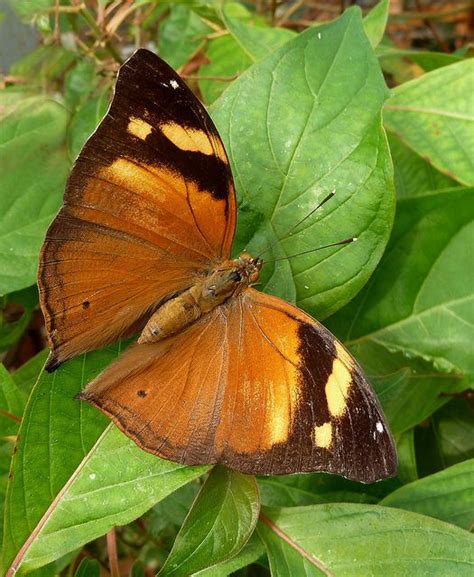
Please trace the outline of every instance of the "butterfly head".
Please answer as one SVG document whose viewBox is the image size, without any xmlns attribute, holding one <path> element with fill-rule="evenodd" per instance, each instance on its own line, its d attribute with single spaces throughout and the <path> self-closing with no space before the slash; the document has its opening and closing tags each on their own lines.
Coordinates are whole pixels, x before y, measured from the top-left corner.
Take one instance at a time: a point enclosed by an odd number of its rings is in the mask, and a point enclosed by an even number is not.
<svg viewBox="0 0 474 577">
<path fill-rule="evenodd" d="M 258 257 L 252 257 L 248 252 L 244 252 L 236 259 L 239 272 L 241 274 L 243 282 L 248 285 L 254 283 L 258 280 L 263 263 L 262 259 Z"/>
</svg>

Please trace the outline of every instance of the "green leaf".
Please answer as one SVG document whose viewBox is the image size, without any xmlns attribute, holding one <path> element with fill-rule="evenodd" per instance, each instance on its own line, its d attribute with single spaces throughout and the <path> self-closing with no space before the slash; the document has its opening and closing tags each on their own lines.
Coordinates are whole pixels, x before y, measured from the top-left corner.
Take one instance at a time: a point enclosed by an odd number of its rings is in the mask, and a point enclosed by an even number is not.
<svg viewBox="0 0 474 577">
<path fill-rule="evenodd" d="M 44 349 L 18 368 L 12 375 L 14 381 L 21 391 L 26 394 L 29 395 L 41 372 L 46 361 L 49 351 L 48 349 Z"/>
<path fill-rule="evenodd" d="M 393 190 L 390 157 L 380 120 L 380 111 L 386 95 L 386 88 L 379 67 L 364 33 L 359 12 L 348 9 L 340 19 L 326 26 L 310 29 L 254 65 L 229 87 L 212 109 L 214 118 L 229 151 L 239 198 L 239 222 L 234 250 L 248 249 L 257 254 L 279 239 L 271 251 L 276 258 L 294 254 L 352 236 L 360 238 L 357 243 L 267 265 L 262 272 L 262 283 L 265 290 L 297 303 L 320 318 L 329 315 L 352 298 L 369 278 L 381 256 L 391 228 L 393 215 Z M 310 213 L 318 203 L 334 189 L 336 197 L 288 238 L 284 238 L 289 229 Z M 272 259 L 268 251 L 264 257 Z"/>
<path fill-rule="evenodd" d="M 69 155 L 72 160 L 76 159 L 86 141 L 95 129 L 105 114 L 109 104 L 109 89 L 105 89 L 95 96 L 86 101 L 83 105 L 79 107 L 73 116 L 68 131 L 67 140 Z"/>
<path fill-rule="evenodd" d="M 54 101 L 41 97 L 32 97 L 20 102 L 2 121 L 0 144 L 2 151 L 2 170 L 0 176 L 0 187 L 4 192 L 0 197 L 0 295 L 24 288 L 35 282 L 39 250 L 41 246 L 46 229 L 60 205 L 65 181 L 69 166 L 64 146 L 68 115 L 64 107 Z"/>
<path fill-rule="evenodd" d="M 207 78 L 199 79 L 199 86 L 203 101 L 207 104 L 214 102 L 230 84 L 234 78 L 246 70 L 253 62 L 240 46 L 233 36 L 227 35 L 210 40 L 206 49 L 206 56 L 210 63 L 200 67 L 199 71 L 199 75 Z"/>
<path fill-rule="evenodd" d="M 205 36 L 213 31 L 195 12 L 184 5 L 171 5 L 169 16 L 161 23 L 160 28 L 158 50 L 160 56 L 171 66 L 176 69 L 186 63 L 205 41 Z"/>
<path fill-rule="evenodd" d="M 233 15 L 232 7 L 236 4 L 232 3 L 223 5 L 223 18 L 226 26 L 241 48 L 253 63 L 258 61 L 296 36 L 296 32 L 285 28 L 280 28 L 270 27 L 262 22 L 251 22 L 249 18 L 238 18 Z"/>
<path fill-rule="evenodd" d="M 111 424 L 104 432 L 68 480 L 34 529 L 13 566 L 20 566 L 22 571 L 28 571 L 45 564 L 108 532 L 112 527 L 129 523 L 140 516 L 161 499 L 184 484 L 203 474 L 208 467 L 189 467 L 163 460 L 142 450 L 132 441 Z"/>
<path fill-rule="evenodd" d="M 425 158 L 438 169 L 463 184 L 474 185 L 474 161 L 471 153 L 474 148 L 474 102 L 472 98 L 471 78 L 474 72 L 474 62 L 470 59 L 430 72 L 417 79 L 396 87 L 392 92 L 392 96 L 385 106 L 384 119 L 386 127 L 420 155 Z"/>
<path fill-rule="evenodd" d="M 10 469 L 10 462 L 13 448 L 13 444 L 10 439 L 6 440 L 0 440 L 0 541 L 3 541 L 4 517 L 4 508 L 7 486 Z"/>
<path fill-rule="evenodd" d="M 174 0 L 173 2 L 169 2 L 170 5 L 177 4 L 183 5 L 191 9 L 197 14 L 203 18 L 213 22 L 220 23 L 220 19 L 217 15 L 218 3 L 216 0 Z"/>
<path fill-rule="evenodd" d="M 455 464 L 474 457 L 474 409 L 468 399 L 456 398 L 451 400 L 448 404 L 434 414 L 430 420 L 429 427 L 417 429 L 416 444 L 420 474 L 425 476 Z"/>
<path fill-rule="evenodd" d="M 416 481 L 400 488 L 383 499 L 380 504 L 389 507 L 395 507 L 427 515 L 459 526 L 466 529 L 472 528 L 474 521 L 473 505 L 474 501 L 474 458 L 460 463 L 440 472 Z"/>
<path fill-rule="evenodd" d="M 229 30 L 230 35 L 216 38 L 209 41 L 206 50 L 206 56 L 210 63 L 200 67 L 200 75 L 210 78 L 199 80 L 199 86 L 204 102 L 209 104 L 215 101 L 227 87 L 233 78 L 243 73 L 254 62 L 263 58 L 295 36 L 295 33 L 289 30 L 280 28 L 271 28 L 260 18 L 253 19 L 251 14 L 240 4 L 232 2 L 224 5 L 223 15 L 225 24 Z"/>
<path fill-rule="evenodd" d="M 97 560 L 93 559 L 84 558 L 81 562 L 75 573 L 74 577 L 100 577 L 101 568 L 100 564 Z"/>
<path fill-rule="evenodd" d="M 309 474 L 259 478 L 259 485 L 262 503 L 267 506 L 287 507 L 334 502 L 346 502 L 375 503 L 380 499 L 361 489 L 361 485 L 342 478 L 328 475 L 323 477 L 319 473 L 307 475 Z"/>
<path fill-rule="evenodd" d="M 107 425 L 107 419 L 100 413 L 85 403 L 81 403 L 73 399 L 80 389 L 117 356 L 120 347 L 116 346 L 74 359 L 53 373 L 42 373 L 29 398 L 20 429 L 16 452 L 12 464 L 12 478 L 9 482 L 6 501 L 6 531 L 4 537 L 2 563 L 5 570 L 22 545 L 35 528 L 43 515 Z"/>
<path fill-rule="evenodd" d="M 69 68 L 76 61 L 77 53 L 69 51 L 57 44 L 42 45 L 12 65 L 10 72 L 13 75 L 23 76 L 27 77 L 30 88 L 34 87 L 37 94 L 43 92 L 45 83 L 56 81 L 62 77 Z"/>
<path fill-rule="evenodd" d="M 427 72 L 462 61 L 462 57 L 455 54 L 451 54 L 428 51 L 415 50 L 409 49 L 400 49 L 392 46 L 380 45 L 376 49 L 376 53 L 382 64 L 391 60 L 400 60 L 405 57 L 417 64 L 426 72 Z"/>
<path fill-rule="evenodd" d="M 235 556 L 243 547 L 250 537 L 257 521 L 260 505 L 258 488 L 254 477 L 231 471 L 222 466 L 215 466 L 196 499 L 177 536 L 173 547 L 159 574 L 164 577 L 170 575 L 184 577 L 228 560 Z"/>
<path fill-rule="evenodd" d="M 54 0 L 17 0 L 11 3 L 12 6 L 18 14 L 20 16 L 24 19 L 30 19 L 34 17 L 37 13 L 45 10 L 50 7 L 54 6 Z"/>
<path fill-rule="evenodd" d="M 84 58 L 77 63 L 65 76 L 64 87 L 64 95 L 65 103 L 71 111 L 75 110 L 82 102 L 86 101 L 87 97 L 92 93 L 95 88 L 100 77 L 97 72 L 95 61 L 90 58 Z"/>
<path fill-rule="evenodd" d="M 24 397 L 4 365 L 0 363 L 0 437 L 16 435 L 21 418 L 23 414 L 24 402 Z"/>
<path fill-rule="evenodd" d="M 145 568 L 144 564 L 140 561 L 138 560 L 136 561 L 135 561 L 130 571 L 129 576 L 132 577 L 146 577 Z"/>
<path fill-rule="evenodd" d="M 449 397 L 442 394 L 460 391 L 466 389 L 466 384 L 461 375 L 439 372 L 433 368 L 433 363 L 413 356 L 407 351 L 392 351 L 383 343 L 373 340 L 368 336 L 350 345 L 350 350 L 362 365 L 369 380 L 373 385 L 382 404 L 393 434 L 398 434 L 410 429 L 427 418 L 435 411 L 449 401 Z M 342 315 L 346 326 L 353 322 L 348 315 L 350 311 L 342 310 L 341 315 L 337 315 L 329 320 L 328 325 L 337 333 L 344 334 L 344 330 L 339 327 Z"/>
<path fill-rule="evenodd" d="M 266 546 L 273 577 L 300 575 L 336 575 L 340 577 L 365 577 L 369 575 L 383 575 L 387 577 L 438 575 L 445 577 L 461 577 L 471 575 L 474 558 L 474 537 L 466 531 L 440 521 L 411 512 L 372 505 L 342 504 L 330 504 L 284 509 L 265 509 L 258 526 L 258 532 Z"/>
<path fill-rule="evenodd" d="M 375 48 L 381 41 L 383 37 L 388 19 L 389 0 L 381 0 L 364 18 L 364 26 L 365 32 L 373 48 Z"/>
<path fill-rule="evenodd" d="M 204 570 L 194 574 L 197 577 L 226 577 L 251 564 L 254 563 L 265 554 L 265 548 L 263 543 L 258 536 L 256 531 L 254 531 L 249 540 L 237 555 L 229 560 L 213 567 Z"/>
<path fill-rule="evenodd" d="M 469 352 L 473 338 L 472 311 L 474 272 L 466 246 L 470 246 L 474 227 L 474 197 L 470 189 L 456 189 L 449 191 L 400 201 L 391 242 L 376 272 L 369 283 L 353 302 L 327 323 L 350 347 L 364 365 L 364 358 L 375 364 L 374 351 L 382 349 L 431 363 L 436 370 L 430 375 L 433 383 L 437 378 L 436 371 L 454 372 L 453 378 L 464 372 L 466 379 L 453 390 L 462 390 L 474 375 L 474 360 Z"/>
<path fill-rule="evenodd" d="M 74 400 L 75 394 L 117 356 L 120 349 L 120 345 L 78 357 L 51 374 L 43 373 L 31 394 L 19 432 L 19 441 L 12 467 L 12 478 L 9 482 L 6 501 L 6 528 L 3 547 L 3 568 L 8 569 L 16 555 L 15 565 L 25 572 L 45 565 L 108 531 L 112 527 L 130 522 L 172 491 L 206 471 L 205 467 L 186 467 L 165 461 L 143 451 L 111 425 L 99 438 L 107 422 L 102 414 L 88 405 Z"/>
<path fill-rule="evenodd" d="M 436 413 L 433 420 L 433 426 L 437 443 L 443 460 L 443 466 L 448 466 L 465 459 L 474 457 L 474 408 L 471 404 L 462 399 L 454 399 L 445 407 Z"/>
<path fill-rule="evenodd" d="M 0 91 L 0 120 L 7 112 L 12 112 L 16 105 L 26 98 L 31 97 L 33 91 L 30 85 L 13 85 L 4 87 Z"/>
<path fill-rule="evenodd" d="M 394 135 L 389 133 L 388 138 L 392 159 L 394 164 L 395 180 L 396 189 L 398 198 L 402 198 L 420 195 L 432 191 L 459 186 L 457 182 L 435 169 L 432 165 L 417 154 Z"/>
<path fill-rule="evenodd" d="M 396 440 L 398 463 L 397 477 L 404 483 L 409 483 L 418 479 L 418 474 L 416 458 L 414 429 L 412 428 L 400 434 Z"/>
<path fill-rule="evenodd" d="M 171 494 L 156 505 L 147 513 L 146 520 L 152 534 L 158 538 L 161 531 L 166 531 L 169 527 L 179 529 L 183 523 L 199 490 L 199 483 L 189 483 Z"/>
</svg>

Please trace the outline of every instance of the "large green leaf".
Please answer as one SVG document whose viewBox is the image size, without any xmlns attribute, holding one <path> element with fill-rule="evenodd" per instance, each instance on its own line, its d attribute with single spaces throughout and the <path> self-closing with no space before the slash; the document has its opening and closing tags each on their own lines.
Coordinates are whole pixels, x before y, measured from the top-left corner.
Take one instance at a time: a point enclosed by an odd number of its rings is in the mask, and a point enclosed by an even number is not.
<svg viewBox="0 0 474 577">
<path fill-rule="evenodd" d="M 206 481 L 196 499 L 177 536 L 174 546 L 159 575 L 164 577 L 172 575 L 184 577 L 233 558 L 244 546 L 249 539 L 257 522 L 260 505 L 258 488 L 254 477 L 231 471 L 222 466 L 216 466 Z"/>
<path fill-rule="evenodd" d="M 391 167 L 385 136 L 381 127 L 380 111 L 387 93 L 380 69 L 364 32 L 359 10 L 348 10 L 340 19 L 326 26 L 310 29 L 254 65 L 229 87 L 212 109 L 213 115 L 230 155 L 239 197 L 239 223 L 234 251 L 238 251 L 246 246 L 255 254 L 280 238 L 266 258 L 283 257 L 353 236 L 360 238 L 357 243 L 270 264 L 261 273 L 265 290 L 279 295 L 322 317 L 327 316 L 352 298 L 368 279 L 381 256 L 391 228 L 393 213 L 393 191 Z M 337 193 L 333 200 L 300 227 L 298 233 L 284 239 L 285 233 L 306 215 L 333 189 Z"/>
<path fill-rule="evenodd" d="M 343 504 L 330 504 L 284 509 L 266 509 L 257 529 L 266 546 L 273 577 L 300 575 L 333 575 L 339 577 L 354 577 L 372 575 L 392 577 L 439 575 L 445 577 L 461 577 L 471 575 L 474 561 L 474 536 L 466 531 L 432 518 L 406 511 L 371 505 Z"/>
<path fill-rule="evenodd" d="M 0 186 L 2 193 L 0 200 L 0 295 L 24 288 L 35 282 L 39 250 L 41 246 L 46 229 L 60 205 L 65 181 L 69 166 L 64 145 L 68 115 L 64 107 L 52 100 L 41 97 L 33 97 L 24 100 L 15 106 L 12 111 L 3 118 L 0 136 L 1 157 Z"/>
<path fill-rule="evenodd" d="M 400 508 L 431 516 L 456 525 L 469 530 L 474 525 L 474 458 L 460 463 L 440 472 L 416 481 L 400 488 L 381 501 L 381 505 Z"/>
<path fill-rule="evenodd" d="M 439 170 L 466 185 L 474 185 L 474 162 L 472 152 L 474 148 L 474 101 L 472 97 L 472 79 L 474 72 L 474 63 L 472 58 L 464 61 L 430 72 L 417 79 L 399 86 L 393 90 L 392 96 L 385 106 L 384 119 L 386 127 L 397 135 L 420 155 L 425 158 Z"/>
<path fill-rule="evenodd" d="M 167 461 L 145 452 L 111 424 L 76 469 L 36 526 L 11 567 L 20 566 L 22 571 L 27 571 L 43 565 L 106 533 L 115 526 L 127 524 L 140 516 L 161 499 L 186 483 L 206 472 L 206 467 L 188 467 Z"/>
<path fill-rule="evenodd" d="M 457 182 L 434 168 L 431 164 L 421 157 L 394 135 L 389 133 L 388 137 L 394 168 L 396 189 L 398 198 L 416 196 L 440 189 L 452 188 L 458 186 Z"/>
<path fill-rule="evenodd" d="M 334 317 L 329 324 L 350 346 L 362 361 L 364 356 L 375 366 L 374 350 L 380 349 L 423 360 L 433 365 L 435 370 L 466 374 L 464 384 L 470 382 L 474 374 L 474 360 L 469 352 L 474 336 L 472 323 L 474 272 L 467 247 L 471 245 L 474 231 L 474 198 L 471 189 L 455 189 L 450 191 L 400 201 L 391 242 L 378 269 L 367 286 L 352 303 Z M 432 370 L 431 381 L 435 382 L 439 376 Z"/>
</svg>

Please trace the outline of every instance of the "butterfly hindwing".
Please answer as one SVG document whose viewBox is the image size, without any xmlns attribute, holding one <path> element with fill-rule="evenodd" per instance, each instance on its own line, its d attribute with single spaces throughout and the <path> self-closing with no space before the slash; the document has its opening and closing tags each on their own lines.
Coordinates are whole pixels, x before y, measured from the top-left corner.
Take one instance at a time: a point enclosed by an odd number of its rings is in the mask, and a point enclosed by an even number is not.
<svg viewBox="0 0 474 577">
<path fill-rule="evenodd" d="M 159 343 L 133 346 L 86 388 L 82 396 L 111 416 L 119 426 L 143 448 L 162 457 L 189 464 L 222 462 L 233 469 L 252 474 L 280 474 L 320 470 L 339 474 L 358 481 L 369 482 L 395 474 L 396 458 L 392 440 L 379 405 L 360 368 L 343 346 L 321 325 L 300 310 L 279 299 L 248 289 L 180 334 Z"/>
<path fill-rule="evenodd" d="M 206 111 L 180 78 L 166 63 L 149 51 L 140 49 L 120 69 L 113 100 L 107 114 L 78 157 L 68 181 L 63 206 L 48 231 L 41 255 L 38 279 L 41 301 L 52 349 L 48 367 L 52 369 L 65 359 L 116 340 L 120 336 L 143 326 L 142 320 L 163 299 L 188 287 L 196 273 L 211 268 L 216 261 L 229 256 L 235 225 L 235 198 L 229 163 L 219 136 Z"/>
</svg>

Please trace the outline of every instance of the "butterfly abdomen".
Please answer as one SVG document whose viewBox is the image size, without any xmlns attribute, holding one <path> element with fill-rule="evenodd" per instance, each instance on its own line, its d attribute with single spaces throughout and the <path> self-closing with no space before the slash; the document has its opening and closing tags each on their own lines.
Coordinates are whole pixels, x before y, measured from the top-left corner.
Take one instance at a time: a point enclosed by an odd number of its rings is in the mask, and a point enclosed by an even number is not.
<svg viewBox="0 0 474 577">
<path fill-rule="evenodd" d="M 198 279 L 192 287 L 175 297 L 165 302 L 151 317 L 142 332 L 138 344 L 156 342 L 179 332 L 194 323 L 204 314 L 208 313 L 229 299 L 238 291 L 248 286 L 247 277 L 233 261 L 228 261 L 204 278 Z"/>
</svg>

